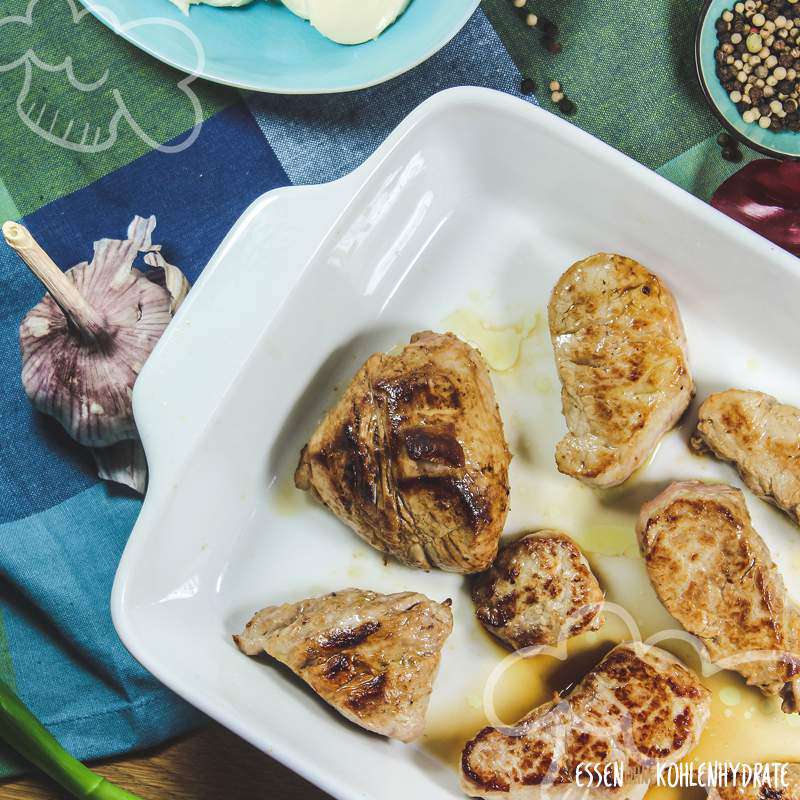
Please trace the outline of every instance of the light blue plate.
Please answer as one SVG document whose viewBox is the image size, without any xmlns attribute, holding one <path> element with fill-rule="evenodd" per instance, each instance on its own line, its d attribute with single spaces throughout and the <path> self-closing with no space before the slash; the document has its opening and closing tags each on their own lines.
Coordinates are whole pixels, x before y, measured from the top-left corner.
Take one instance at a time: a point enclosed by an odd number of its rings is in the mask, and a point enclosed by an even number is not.
<svg viewBox="0 0 800 800">
<path fill-rule="evenodd" d="M 697 68 L 702 88 L 712 109 L 728 131 L 749 146 L 764 154 L 783 159 L 800 159 L 800 132 L 786 131 L 775 132 L 769 129 L 762 129 L 756 124 L 744 122 L 739 111 L 731 100 L 716 74 L 716 66 L 714 54 L 718 44 L 715 25 L 724 10 L 732 8 L 736 0 L 709 0 L 703 8 L 697 32 L 696 45 Z"/>
<path fill-rule="evenodd" d="M 88 10 L 116 32 L 144 51 L 179 69 L 219 83 L 252 90 L 288 94 L 313 94 L 355 90 L 380 83 L 405 72 L 433 55 L 461 29 L 478 6 L 480 0 L 414 0 L 398 21 L 376 40 L 358 46 L 342 46 L 329 41 L 275 0 L 256 0 L 246 7 L 223 9 L 206 6 L 194 6 L 187 17 L 167 0 L 81 0 Z M 198 64 L 198 46 L 201 52 Z"/>
</svg>

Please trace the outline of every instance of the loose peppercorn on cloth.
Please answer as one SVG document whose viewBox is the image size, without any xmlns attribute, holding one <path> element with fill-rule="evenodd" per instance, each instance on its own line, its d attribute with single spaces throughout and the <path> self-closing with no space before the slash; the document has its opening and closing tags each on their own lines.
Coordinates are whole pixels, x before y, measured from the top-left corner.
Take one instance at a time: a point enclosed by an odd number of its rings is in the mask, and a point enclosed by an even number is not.
<svg viewBox="0 0 800 800">
<path fill-rule="evenodd" d="M 538 81 L 541 105 L 551 109 L 546 84 L 557 78 L 578 108 L 572 121 L 704 198 L 736 168 L 721 159 L 714 138 L 718 129 L 701 100 L 693 75 L 691 37 L 700 2 L 612 0 L 529 0 L 538 14 L 548 16 L 560 27 L 561 54 L 548 54 L 509 0 L 486 0 L 462 32 L 429 62 L 382 86 L 344 96 L 294 97 L 247 94 L 197 81 L 181 86 L 182 76 L 126 44 L 70 0 L 2 0 L 0 7 L 0 218 L 23 221 L 64 269 L 89 257 L 94 239 L 123 236 L 133 215 L 156 215 L 165 257 L 195 279 L 231 225 L 256 196 L 276 186 L 332 180 L 359 165 L 409 111 L 433 93 L 454 85 L 482 85 L 519 95 L 522 73 Z M 164 688 L 128 655 L 115 633 L 108 613 L 114 571 L 141 504 L 132 494 L 99 482 L 87 452 L 70 441 L 55 421 L 35 413 L 22 392 L 17 331 L 22 316 L 41 298 L 43 290 L 15 255 L 0 244 L 0 672 L 70 752 L 85 760 L 149 746 L 201 722 L 200 716 Z M 0 775 L 12 774 L 21 765 L 5 753 Z M 515 147 L 498 128 L 496 147 Z"/>
</svg>

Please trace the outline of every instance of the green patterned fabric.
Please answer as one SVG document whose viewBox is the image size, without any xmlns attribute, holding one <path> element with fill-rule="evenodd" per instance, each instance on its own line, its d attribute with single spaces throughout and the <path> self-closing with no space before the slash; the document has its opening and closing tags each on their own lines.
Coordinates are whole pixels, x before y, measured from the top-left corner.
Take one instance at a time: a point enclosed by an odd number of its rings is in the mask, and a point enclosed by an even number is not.
<svg viewBox="0 0 800 800">
<path fill-rule="evenodd" d="M 26 178 L 0 192 L 0 209 L 5 209 L 9 193 L 19 213 L 27 214 L 48 202 L 82 188 L 152 150 L 127 124 L 109 125 L 123 102 L 151 142 L 162 144 L 193 128 L 198 115 L 189 98 L 178 86 L 185 75 L 165 67 L 110 32 L 80 6 L 69 2 L 38 2 L 33 6 L 31 18 L 25 19 L 30 0 L 3 0 L 0 33 L 0 151 L 5 164 L 11 164 Z M 240 98 L 236 91 L 194 80 L 190 86 L 199 99 L 201 119 L 205 119 Z M 31 123 L 59 138 L 78 145 L 87 131 L 85 141 L 114 142 L 102 152 L 84 153 L 54 145 L 31 131 L 21 120 L 18 107 Z M 10 68 L 28 53 L 34 53 L 36 58 L 50 65 L 59 65 L 71 58 L 72 70 L 52 71 L 27 68 L 24 63 Z"/>
<path fill-rule="evenodd" d="M 16 220 L 20 218 L 20 213 L 15 204 L 11 196 L 1 178 L 0 179 L 0 216 L 3 220 L 8 219 Z"/>
<path fill-rule="evenodd" d="M 529 0 L 526 10 L 517 10 L 510 0 L 483 0 L 483 9 L 503 39 L 520 71 L 538 82 L 537 96 L 544 108 L 556 110 L 550 99 L 549 81 L 559 80 L 567 96 L 577 104 L 577 112 L 570 121 L 706 200 L 724 179 L 742 166 L 725 161 L 714 138 L 721 129 L 703 98 L 694 69 L 694 36 L 702 0 L 655 0 L 644 5 L 634 0 Z M 524 16 L 528 10 L 549 18 L 559 27 L 560 54 L 552 54 L 541 44 L 542 32 L 525 25 Z M 756 155 L 743 147 L 744 154 L 750 159 Z"/>
</svg>

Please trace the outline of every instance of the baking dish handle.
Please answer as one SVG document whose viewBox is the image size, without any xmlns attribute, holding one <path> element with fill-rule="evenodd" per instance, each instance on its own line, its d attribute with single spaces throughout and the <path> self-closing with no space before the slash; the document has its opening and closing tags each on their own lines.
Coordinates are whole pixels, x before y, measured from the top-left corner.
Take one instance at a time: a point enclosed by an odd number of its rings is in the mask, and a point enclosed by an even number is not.
<svg viewBox="0 0 800 800">
<path fill-rule="evenodd" d="M 209 387 L 230 385 L 345 205 L 352 191 L 347 178 L 322 186 L 276 188 L 253 202 L 232 228 L 215 253 L 147 361 L 135 385 L 133 395 L 134 416 L 147 455 L 150 485 L 163 485 L 192 451 L 194 444 L 221 400 L 220 391 L 208 391 Z M 201 327 L 192 323 L 193 318 L 205 321 Z"/>
</svg>

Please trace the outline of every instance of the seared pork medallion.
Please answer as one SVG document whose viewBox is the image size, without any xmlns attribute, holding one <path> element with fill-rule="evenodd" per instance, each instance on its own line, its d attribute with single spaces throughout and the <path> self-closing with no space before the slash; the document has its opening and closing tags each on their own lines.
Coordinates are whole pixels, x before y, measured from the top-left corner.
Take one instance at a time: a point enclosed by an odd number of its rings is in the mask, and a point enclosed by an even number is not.
<svg viewBox="0 0 800 800">
<path fill-rule="evenodd" d="M 642 508 L 637 527 L 639 543 L 652 584 L 665 607 L 689 632 L 699 637 L 706 646 L 711 659 L 720 666 L 736 670 L 752 685 L 759 687 L 765 694 L 782 696 L 784 712 L 797 712 L 800 701 L 800 615 L 792 601 L 762 539 L 754 529 L 741 491 L 725 485 L 711 485 L 691 481 L 673 484 Z"/>
<path fill-rule="evenodd" d="M 328 508 L 371 545 L 409 565 L 425 569 L 433 567 L 468 574 L 486 569 L 493 562 L 508 510 L 508 469 L 510 458 L 489 373 L 480 353 L 453 335 L 425 332 L 414 335 L 399 355 L 373 354 L 363 365 L 336 406 L 328 413 L 303 451 L 294 479 L 298 488 L 312 491 Z"/>
<path fill-rule="evenodd" d="M 493 566 L 474 580 L 472 591 L 477 617 L 489 631 L 515 649 L 539 645 L 554 645 L 570 637 L 588 630 L 597 630 L 602 623 L 601 610 L 604 595 L 587 561 L 574 541 L 563 532 L 546 530 L 529 534 L 502 548 Z"/>
<path fill-rule="evenodd" d="M 235 641 L 244 654 L 254 656 L 264 652 L 288 666 L 319 695 L 349 720 L 371 731 L 406 742 L 417 739 L 423 732 L 425 716 L 443 645 L 452 630 L 452 613 L 449 600 L 442 603 L 433 602 L 423 595 L 409 592 L 387 595 L 356 589 L 345 590 L 287 605 L 268 607 L 256 613 Z"/>
<path fill-rule="evenodd" d="M 773 503 L 786 512 L 796 522 L 800 523 L 800 409 L 781 403 L 773 397 L 762 392 L 733 389 L 710 395 L 700 407 L 696 436 L 691 441 L 697 451 L 709 451 L 719 458 L 733 463 L 747 486 L 760 497 Z"/>
<path fill-rule="evenodd" d="M 560 800 L 567 797 L 641 799 L 655 774 L 656 762 L 671 764 L 686 756 L 697 743 L 710 714 L 710 694 L 681 662 L 660 648 L 630 642 L 616 647 L 565 696 L 552 699 L 525 716 L 510 733 L 489 726 L 468 743 L 462 753 L 461 786 L 469 796 L 534 800 L 545 797 Z M 582 776 L 583 789 L 577 784 L 579 764 L 621 764 L 628 779 L 619 787 L 587 787 L 588 775 Z"/>
<path fill-rule="evenodd" d="M 675 425 L 690 402 L 695 388 L 689 370 L 684 330 L 674 298 L 658 277 L 634 260 L 618 255 L 599 253 L 575 264 L 566 271 L 554 289 L 549 306 L 549 324 L 562 390 L 562 406 L 569 433 L 556 446 L 557 469 L 592 486 L 604 488 L 621 484 L 650 456 L 661 437 Z"/>
</svg>

